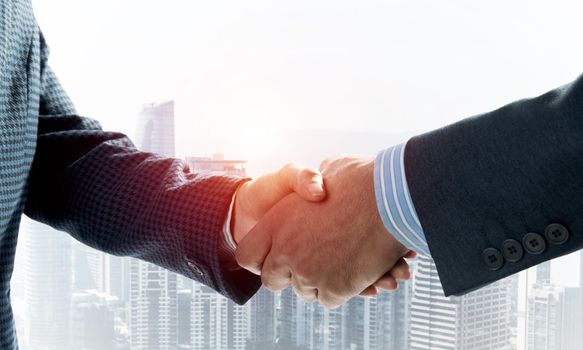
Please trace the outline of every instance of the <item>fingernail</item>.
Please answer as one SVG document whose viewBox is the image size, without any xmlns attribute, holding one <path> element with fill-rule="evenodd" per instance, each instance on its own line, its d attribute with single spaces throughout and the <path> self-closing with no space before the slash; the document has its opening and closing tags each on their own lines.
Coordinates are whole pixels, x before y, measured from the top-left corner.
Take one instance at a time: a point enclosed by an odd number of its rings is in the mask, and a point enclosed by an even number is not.
<svg viewBox="0 0 583 350">
<path fill-rule="evenodd" d="M 314 182 L 307 185 L 307 187 L 308 191 L 314 196 L 319 196 L 323 195 L 324 191 L 322 186 L 320 183 L 316 183 Z"/>
</svg>

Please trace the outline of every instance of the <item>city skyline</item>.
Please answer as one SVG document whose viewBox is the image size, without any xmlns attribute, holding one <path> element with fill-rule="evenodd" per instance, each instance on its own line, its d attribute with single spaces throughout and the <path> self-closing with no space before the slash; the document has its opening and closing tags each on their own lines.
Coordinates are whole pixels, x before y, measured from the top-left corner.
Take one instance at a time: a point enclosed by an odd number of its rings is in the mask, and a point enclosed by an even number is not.
<svg viewBox="0 0 583 350">
<path fill-rule="evenodd" d="M 338 309 L 328 310 L 315 303 L 305 304 L 290 288 L 274 294 L 263 288 L 244 306 L 239 306 L 203 285 L 154 265 L 135 259 L 115 257 L 92 249 L 49 227 L 29 220 L 23 220 L 23 266 L 17 269 L 15 280 L 15 296 L 23 298 L 25 314 L 16 313 L 22 350 L 103 350 L 113 348 L 121 350 L 205 350 L 209 349 L 250 350 L 280 349 L 285 350 L 395 350 L 522 349 L 518 344 L 522 342 L 527 350 L 572 350 L 580 344 L 583 312 L 583 285 L 572 287 L 552 284 L 552 262 L 541 263 L 531 274 L 536 277 L 526 290 L 526 312 L 524 333 L 519 328 L 519 274 L 514 275 L 460 297 L 444 298 L 434 262 L 423 255 L 412 262 L 413 276 L 411 281 L 401 282 L 399 290 L 391 293 L 382 292 L 377 298 L 354 297 Z M 174 155 L 174 101 L 167 102 L 144 104 L 138 118 L 136 133 L 139 148 L 170 157 Z M 193 170 L 245 176 L 248 165 L 245 160 L 230 160 L 219 153 L 211 156 L 187 156 L 185 161 Z M 346 134 L 325 137 L 333 148 Z M 375 140 L 369 140 L 359 147 L 374 147 Z M 324 138 L 322 132 L 316 132 L 316 139 Z M 312 132 L 306 139 L 314 139 Z"/>
</svg>

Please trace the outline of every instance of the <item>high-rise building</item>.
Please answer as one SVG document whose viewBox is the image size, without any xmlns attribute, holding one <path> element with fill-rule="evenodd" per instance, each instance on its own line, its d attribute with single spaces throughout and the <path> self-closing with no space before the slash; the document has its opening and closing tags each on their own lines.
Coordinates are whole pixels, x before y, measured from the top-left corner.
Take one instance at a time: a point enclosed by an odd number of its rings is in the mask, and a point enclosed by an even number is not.
<svg viewBox="0 0 583 350">
<path fill-rule="evenodd" d="M 250 327 L 248 344 L 250 349 L 254 349 L 258 350 L 265 349 L 270 349 L 274 347 L 276 336 L 276 294 L 262 287 L 250 301 L 249 323 Z"/>
<path fill-rule="evenodd" d="M 377 298 L 370 298 L 354 297 L 338 310 L 342 313 L 339 316 L 342 321 L 341 327 L 342 343 L 337 345 L 334 349 L 376 349 L 377 347 L 379 333 L 378 332 L 379 311 Z"/>
<path fill-rule="evenodd" d="M 210 288 L 201 284 L 195 283 L 193 288 L 192 303 L 191 334 L 192 349 L 197 350 L 205 350 L 209 349 L 224 350 L 242 350 L 246 349 L 247 338 L 249 330 L 248 323 L 248 307 L 238 305 L 222 296 Z"/>
<path fill-rule="evenodd" d="M 114 349 L 114 341 L 115 337 L 114 326 L 114 312 L 113 307 L 118 304 L 116 298 L 104 293 L 92 290 L 81 292 L 77 292 L 73 294 L 71 302 L 71 348 L 76 349 L 99 350 Z"/>
<path fill-rule="evenodd" d="M 434 262 L 429 257 L 419 256 L 418 265 L 414 282 L 411 306 L 410 331 L 409 333 L 410 349 L 420 350 L 431 349 L 451 350 L 472 349 L 494 349 L 501 350 L 510 348 L 510 313 L 511 309 L 510 294 L 511 281 L 507 279 L 502 280 L 484 287 L 476 291 L 460 297 L 445 297 L 439 280 Z"/>
<path fill-rule="evenodd" d="M 561 287 L 546 283 L 535 283 L 529 294 L 527 313 L 527 350 L 557 350 L 561 349 L 560 345 L 561 335 L 561 314 L 562 308 L 561 304 L 563 291 Z"/>
<path fill-rule="evenodd" d="M 583 343 L 583 313 L 581 312 L 583 309 L 583 301 L 581 288 L 566 287 L 563 291 L 562 301 L 561 322 L 561 350 L 580 350 Z"/>
<path fill-rule="evenodd" d="M 129 275 L 130 267 L 130 259 L 128 258 L 104 254 L 105 264 L 105 274 L 104 278 L 105 284 L 105 292 L 108 294 L 117 298 L 119 305 L 122 305 L 129 301 L 130 287 L 130 273 Z"/>
<path fill-rule="evenodd" d="M 240 306 L 229 300 L 207 287 L 196 282 L 193 284 L 192 295 L 191 338 L 193 349 L 218 349 L 241 350 L 246 348 L 250 331 L 249 316 L 249 303 L 245 306 Z M 213 158 L 199 157 L 187 157 L 186 162 L 191 170 L 197 172 L 207 172 L 222 175 L 232 175 L 245 176 L 245 161 L 233 160 L 225 160 L 222 154 L 214 154 Z M 275 327 L 274 324 L 265 324 L 267 334 L 270 327 Z"/>
<path fill-rule="evenodd" d="M 25 273 L 24 291 L 27 313 L 26 333 L 29 335 L 27 341 L 29 350 L 58 350 L 67 349 L 69 345 L 70 306 L 72 290 L 72 265 L 71 240 L 65 233 L 59 232 L 45 225 L 23 218 L 21 226 L 21 237 L 24 255 Z"/>
<path fill-rule="evenodd" d="M 137 126 L 135 142 L 141 150 L 147 151 L 169 157 L 175 157 L 175 130 L 174 107 L 174 101 L 168 101 L 159 104 L 153 103 L 143 105 L 137 121 Z"/>
<path fill-rule="evenodd" d="M 72 248 L 73 258 L 74 264 L 73 287 L 75 291 L 86 290 L 96 290 L 101 292 L 105 292 L 105 268 L 106 254 L 77 241 L 72 241 Z"/>
<path fill-rule="evenodd" d="M 135 260 L 131 262 L 130 271 L 131 284 L 130 289 L 130 338 L 132 350 L 174 350 L 177 345 L 177 297 L 176 274 L 155 265 Z"/>
<path fill-rule="evenodd" d="M 399 283 L 399 287 L 396 291 L 390 292 L 381 292 L 377 297 L 377 327 L 376 331 L 377 335 L 377 350 L 409 350 L 409 344 L 408 339 L 410 315 L 410 307 L 413 290 L 411 281 L 404 281 Z M 415 270 L 415 261 L 410 261 L 411 268 Z"/>
<path fill-rule="evenodd" d="M 183 289 L 178 291 L 177 324 L 177 331 L 178 345 L 182 348 L 187 349 L 191 349 L 191 320 L 192 312 L 191 314 L 192 293 L 192 289 Z"/>
<path fill-rule="evenodd" d="M 582 306 L 581 292 L 580 288 L 576 288 L 557 286 L 546 282 L 534 284 L 529 294 L 527 314 L 527 350 L 573 350 L 580 349 L 583 341 L 582 331 L 583 327 L 583 316 L 580 311 Z"/>
<path fill-rule="evenodd" d="M 206 157 L 186 157 L 186 162 L 190 169 L 194 170 L 224 175 L 231 175 L 244 177 L 246 174 L 246 170 L 245 165 L 246 161 L 242 160 L 225 160 L 223 154 L 218 153 L 212 155 L 212 158 Z"/>
<path fill-rule="evenodd" d="M 177 345 L 177 278 L 176 274 L 157 266 L 133 258 L 130 262 L 130 299 L 129 307 L 130 315 L 130 341 L 132 350 L 174 350 Z M 150 104 L 144 105 L 137 122 L 137 145 L 141 150 L 155 153 L 169 157 L 174 157 L 174 101 L 170 101 L 159 104 Z"/>
<path fill-rule="evenodd" d="M 536 268 L 536 283 L 542 284 L 551 282 L 551 261 L 549 260 L 537 265 Z"/>
<path fill-rule="evenodd" d="M 313 309 L 316 307 L 312 304 L 306 304 L 295 294 L 291 288 L 287 288 L 280 293 L 280 312 L 279 317 L 280 327 L 278 337 L 278 344 L 281 344 L 283 348 L 302 347 L 300 348 L 311 349 L 312 339 L 313 333 L 319 331 L 314 328 Z"/>
</svg>

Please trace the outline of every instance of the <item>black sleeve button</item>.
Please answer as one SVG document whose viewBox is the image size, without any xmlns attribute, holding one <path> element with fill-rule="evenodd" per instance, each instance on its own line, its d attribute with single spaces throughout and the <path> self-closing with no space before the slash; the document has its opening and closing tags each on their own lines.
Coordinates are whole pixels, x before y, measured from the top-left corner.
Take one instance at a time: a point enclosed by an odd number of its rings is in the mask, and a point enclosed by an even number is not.
<svg viewBox="0 0 583 350">
<path fill-rule="evenodd" d="M 569 236 L 569 232 L 566 227 L 560 224 L 554 223 L 547 226 L 545 230 L 545 235 L 549 243 L 558 245 L 562 244 L 568 240 Z"/>
<path fill-rule="evenodd" d="M 544 251 L 546 247 L 546 243 L 543 237 L 539 234 L 530 232 L 523 236 L 522 241 L 524 248 L 528 253 L 533 254 L 539 254 Z"/>
<path fill-rule="evenodd" d="M 506 239 L 502 244 L 502 253 L 505 259 L 511 262 L 516 262 L 520 260 L 523 256 L 524 252 L 522 245 L 517 241 L 513 239 Z"/>
<path fill-rule="evenodd" d="M 482 259 L 487 268 L 491 270 L 498 270 L 503 266 L 504 262 L 504 258 L 499 250 L 494 248 L 486 248 L 482 253 Z"/>
<path fill-rule="evenodd" d="M 187 260 L 187 264 L 190 269 L 194 275 L 200 277 L 204 276 L 204 274 L 200 268 L 194 262 L 190 260 Z"/>
</svg>

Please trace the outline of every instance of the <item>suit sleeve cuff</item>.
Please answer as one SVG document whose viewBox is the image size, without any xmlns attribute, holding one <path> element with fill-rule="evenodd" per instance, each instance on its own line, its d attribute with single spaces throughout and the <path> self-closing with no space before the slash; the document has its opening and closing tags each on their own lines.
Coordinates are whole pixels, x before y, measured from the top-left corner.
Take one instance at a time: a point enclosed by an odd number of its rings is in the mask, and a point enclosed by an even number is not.
<svg viewBox="0 0 583 350">
<path fill-rule="evenodd" d="M 374 179 L 375 195 L 378 209 L 383 223 L 390 234 L 401 243 L 408 248 L 420 254 L 429 256 L 430 254 L 427 242 L 410 195 L 404 168 L 404 157 L 406 142 L 392 147 L 380 152 L 375 160 L 374 171 Z"/>
</svg>

